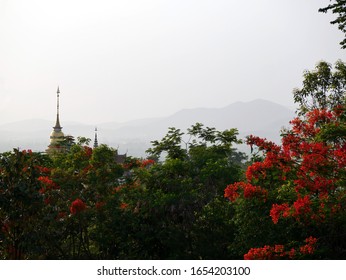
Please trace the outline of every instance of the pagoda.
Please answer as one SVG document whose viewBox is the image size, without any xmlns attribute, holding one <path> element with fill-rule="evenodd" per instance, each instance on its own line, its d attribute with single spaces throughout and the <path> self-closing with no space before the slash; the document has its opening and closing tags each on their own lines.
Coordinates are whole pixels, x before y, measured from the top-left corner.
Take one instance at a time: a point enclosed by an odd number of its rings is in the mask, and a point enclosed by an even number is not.
<svg viewBox="0 0 346 280">
<path fill-rule="evenodd" d="M 97 148 L 98 146 L 97 130 L 97 126 L 95 129 L 95 134 L 93 148 Z"/>
<path fill-rule="evenodd" d="M 48 149 L 45 151 L 49 154 L 52 154 L 65 151 L 65 148 L 62 142 L 66 139 L 65 138 L 63 131 L 62 133 L 62 128 L 60 124 L 59 115 L 59 98 L 60 92 L 59 87 L 58 85 L 57 92 L 57 109 L 56 122 L 50 135 L 50 144 L 48 145 Z"/>
</svg>

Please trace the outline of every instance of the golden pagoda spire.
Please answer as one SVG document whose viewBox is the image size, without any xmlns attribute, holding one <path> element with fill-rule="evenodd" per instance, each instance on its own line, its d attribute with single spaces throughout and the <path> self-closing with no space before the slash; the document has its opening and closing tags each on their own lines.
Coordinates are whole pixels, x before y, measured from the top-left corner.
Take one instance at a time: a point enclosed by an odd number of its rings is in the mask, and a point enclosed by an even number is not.
<svg viewBox="0 0 346 280">
<path fill-rule="evenodd" d="M 60 124 L 59 115 L 59 98 L 60 92 L 59 87 L 58 85 L 57 92 L 57 112 L 56 123 L 54 127 L 53 127 L 55 131 L 61 131 L 62 128 Z"/>
<path fill-rule="evenodd" d="M 53 154 L 56 152 L 61 152 L 65 151 L 65 147 L 62 146 L 61 142 L 63 142 L 65 137 L 63 131 L 62 133 L 62 128 L 60 124 L 59 115 L 59 104 L 60 90 L 58 85 L 57 92 L 57 109 L 56 122 L 50 135 L 50 143 L 47 150 L 45 151 L 49 154 Z"/>
</svg>

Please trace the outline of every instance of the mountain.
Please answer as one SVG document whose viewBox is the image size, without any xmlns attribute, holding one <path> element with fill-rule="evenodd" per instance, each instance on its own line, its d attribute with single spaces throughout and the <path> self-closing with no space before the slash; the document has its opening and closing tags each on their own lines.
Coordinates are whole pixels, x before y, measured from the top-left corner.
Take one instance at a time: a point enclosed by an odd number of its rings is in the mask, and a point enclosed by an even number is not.
<svg viewBox="0 0 346 280">
<path fill-rule="evenodd" d="M 234 128 L 238 128 L 241 139 L 247 135 L 252 134 L 266 138 L 279 143 L 281 127 L 288 126 L 289 121 L 295 116 L 293 111 L 281 105 L 260 99 L 249 102 L 237 102 L 221 108 L 206 108 L 184 109 L 179 111 L 174 114 L 164 118 L 156 118 L 136 120 L 124 123 L 108 122 L 110 123 L 102 123 L 97 125 L 99 143 L 104 143 L 119 149 L 120 153 L 128 152 L 129 155 L 138 156 L 145 156 L 145 150 L 150 147 L 150 141 L 161 139 L 166 133 L 169 127 L 175 127 L 184 130 L 197 122 L 203 123 L 205 126 L 214 127 L 219 130 Z M 52 121 L 40 120 L 27 120 L 10 124 L 0 125 L 0 152 L 10 150 L 14 147 L 19 147 L 23 149 L 29 148 L 39 151 L 44 151 L 49 143 L 49 138 L 52 128 Z M 83 136 L 93 139 L 95 126 L 72 122 L 62 123 L 64 133 L 76 136 Z"/>
</svg>

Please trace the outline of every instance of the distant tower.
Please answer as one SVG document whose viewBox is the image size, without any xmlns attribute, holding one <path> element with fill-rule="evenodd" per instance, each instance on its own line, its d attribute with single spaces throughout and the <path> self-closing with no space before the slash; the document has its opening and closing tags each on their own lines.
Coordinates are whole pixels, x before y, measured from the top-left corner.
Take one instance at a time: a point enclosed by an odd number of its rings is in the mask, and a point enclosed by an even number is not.
<svg viewBox="0 0 346 280">
<path fill-rule="evenodd" d="M 58 85 L 57 92 L 57 113 L 55 126 L 54 126 L 50 136 L 50 143 L 47 150 L 45 151 L 50 154 L 51 154 L 55 152 L 59 152 L 64 151 L 64 147 L 61 146 L 61 143 L 64 139 L 64 133 L 62 132 L 62 128 L 60 124 L 59 115 L 59 96 L 60 92 L 59 87 Z"/>
<path fill-rule="evenodd" d="M 93 148 L 97 148 L 98 146 L 97 131 L 97 127 L 95 127 L 95 135 Z"/>
</svg>

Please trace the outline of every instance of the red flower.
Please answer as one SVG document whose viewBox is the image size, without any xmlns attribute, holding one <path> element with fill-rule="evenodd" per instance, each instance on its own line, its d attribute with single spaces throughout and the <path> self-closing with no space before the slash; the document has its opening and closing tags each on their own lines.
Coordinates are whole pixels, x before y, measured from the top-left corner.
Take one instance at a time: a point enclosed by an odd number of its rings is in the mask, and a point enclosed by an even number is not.
<svg viewBox="0 0 346 280">
<path fill-rule="evenodd" d="M 288 253 L 288 255 L 290 259 L 294 259 L 296 255 L 296 251 L 293 247 Z"/>
<path fill-rule="evenodd" d="M 244 255 L 244 260 L 268 260 L 273 259 L 273 251 L 271 246 L 270 246 L 267 245 L 262 248 L 251 248 L 248 253 Z"/>
<path fill-rule="evenodd" d="M 277 253 L 284 253 L 284 246 L 282 245 L 275 245 L 274 248 L 274 252 Z"/>
<path fill-rule="evenodd" d="M 36 169 L 40 172 L 42 173 L 49 174 L 51 170 L 49 168 L 41 166 L 35 166 L 35 170 Z"/>
<path fill-rule="evenodd" d="M 298 198 L 297 201 L 294 202 L 293 206 L 295 210 L 295 214 L 296 216 L 300 215 L 305 214 L 311 211 L 310 204 L 311 206 L 311 202 L 310 199 L 308 195 L 307 195 L 302 198 Z"/>
<path fill-rule="evenodd" d="M 265 167 L 263 162 L 256 162 L 247 168 L 246 173 L 246 177 L 248 181 L 251 181 L 253 179 L 259 179 L 261 175 L 262 176 L 265 177 Z"/>
<path fill-rule="evenodd" d="M 224 192 L 224 197 L 228 198 L 229 200 L 233 202 L 240 196 L 238 192 L 238 187 L 239 183 L 234 183 L 236 184 L 231 184 L 227 186 Z"/>
<path fill-rule="evenodd" d="M 59 189 L 60 187 L 47 176 L 39 176 L 37 180 L 41 182 L 43 186 L 39 191 L 40 193 L 44 193 L 47 191 L 45 190 L 55 189 Z"/>
<path fill-rule="evenodd" d="M 244 198 L 261 197 L 262 197 L 266 198 L 267 194 L 267 190 L 260 188 L 262 187 L 256 186 L 251 185 L 253 184 L 242 182 L 236 182 L 238 183 L 231 184 L 227 186 L 225 190 L 224 197 L 228 198 L 228 199 L 233 202 L 241 195 L 237 192 L 243 189 Z"/>
<path fill-rule="evenodd" d="M 266 199 L 267 194 L 267 190 L 263 189 L 262 188 L 258 186 L 254 186 L 248 183 L 242 185 L 244 192 L 244 198 L 260 197 L 265 197 Z"/>
<path fill-rule="evenodd" d="M 309 238 L 305 239 L 306 245 L 300 247 L 299 249 L 302 254 L 313 254 L 315 250 L 315 245 L 317 242 L 317 238 L 312 237 L 310 236 Z"/>
<path fill-rule="evenodd" d="M 285 217 L 289 216 L 289 212 L 290 208 L 288 204 L 286 203 L 280 205 L 276 204 L 273 204 L 271 209 L 270 211 L 270 215 L 272 219 L 274 224 L 277 224 L 280 217 L 281 216 Z"/>
<path fill-rule="evenodd" d="M 74 215 L 79 213 L 85 210 L 86 209 L 86 205 L 85 204 L 82 200 L 78 198 L 79 199 L 77 199 L 71 203 L 70 210 L 71 214 L 73 214 Z"/>
<path fill-rule="evenodd" d="M 129 204 L 122 202 L 120 205 L 121 210 L 122 209 L 126 209 L 129 205 Z"/>
<path fill-rule="evenodd" d="M 23 149 L 22 154 L 25 155 L 28 153 L 30 155 L 32 155 L 32 150 L 30 149 L 26 150 L 24 150 Z"/>
<path fill-rule="evenodd" d="M 145 159 L 147 160 L 143 160 L 141 163 L 141 167 L 145 167 L 155 164 L 155 160 L 151 159 Z"/>
</svg>

